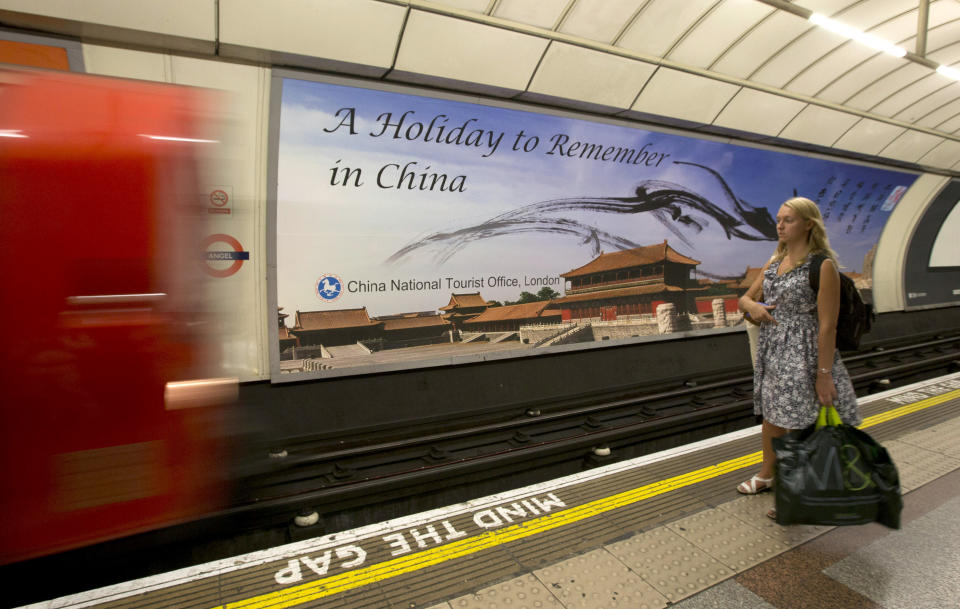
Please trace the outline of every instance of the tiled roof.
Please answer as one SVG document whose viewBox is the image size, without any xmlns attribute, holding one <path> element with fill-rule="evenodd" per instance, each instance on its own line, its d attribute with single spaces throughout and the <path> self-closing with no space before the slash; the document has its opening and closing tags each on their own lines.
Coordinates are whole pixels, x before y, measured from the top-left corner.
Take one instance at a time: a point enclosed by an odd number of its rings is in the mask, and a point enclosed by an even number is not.
<svg viewBox="0 0 960 609">
<path fill-rule="evenodd" d="M 744 279 L 739 283 L 738 287 L 748 289 L 756 278 L 760 271 L 761 271 L 762 267 L 747 267 Z"/>
<path fill-rule="evenodd" d="M 295 326 L 292 330 L 295 334 L 297 330 L 321 330 L 352 327 L 365 327 L 375 325 L 383 322 L 371 321 L 365 307 L 357 309 L 350 309 L 323 311 L 310 311 L 306 312 L 296 311 L 295 318 Z"/>
<path fill-rule="evenodd" d="M 560 315 L 559 311 L 552 311 L 548 313 L 544 310 L 553 303 L 550 301 L 541 301 L 536 302 L 489 308 L 481 314 L 465 323 L 471 324 L 495 321 L 532 319 L 549 315 Z"/>
<path fill-rule="evenodd" d="M 607 290 L 600 290 L 593 292 L 570 295 L 555 299 L 551 302 L 554 304 L 561 304 L 573 302 L 579 302 L 595 300 L 606 300 L 612 298 L 624 297 L 655 294 L 666 292 L 678 292 L 683 291 L 683 288 L 673 286 L 669 286 L 663 283 L 653 284 Z M 689 289 L 686 291 L 693 292 L 700 291 L 700 289 Z"/>
<path fill-rule="evenodd" d="M 485 307 L 489 304 L 481 296 L 479 292 L 476 293 L 452 294 L 448 305 L 439 309 L 442 311 L 449 311 L 458 308 L 464 308 Z"/>
<path fill-rule="evenodd" d="M 433 326 L 439 327 L 449 324 L 441 316 L 436 314 L 431 316 L 407 317 L 388 319 L 384 320 L 384 329 L 387 331 L 414 328 L 430 327 Z"/>
<path fill-rule="evenodd" d="M 606 271 L 629 268 L 661 262 L 668 261 L 681 264 L 697 265 L 701 262 L 678 253 L 668 245 L 666 239 L 663 243 L 609 253 L 604 253 L 587 264 L 583 266 L 561 274 L 565 278 L 596 273 Z"/>
<path fill-rule="evenodd" d="M 290 329 L 283 327 L 278 329 L 278 336 L 280 340 L 289 339 L 296 338 L 290 334 Z"/>
</svg>

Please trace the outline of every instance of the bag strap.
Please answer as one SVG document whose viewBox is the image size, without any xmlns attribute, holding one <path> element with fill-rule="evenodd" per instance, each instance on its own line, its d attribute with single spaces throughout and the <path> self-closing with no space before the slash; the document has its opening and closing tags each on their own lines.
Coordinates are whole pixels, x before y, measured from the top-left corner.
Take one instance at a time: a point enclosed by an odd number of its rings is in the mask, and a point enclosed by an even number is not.
<svg viewBox="0 0 960 609">
<path fill-rule="evenodd" d="M 815 295 L 818 294 L 820 273 L 821 268 L 823 261 L 827 259 L 825 255 L 817 253 L 819 254 L 811 254 L 811 266 L 809 272 L 809 277 L 810 285 Z"/>
</svg>

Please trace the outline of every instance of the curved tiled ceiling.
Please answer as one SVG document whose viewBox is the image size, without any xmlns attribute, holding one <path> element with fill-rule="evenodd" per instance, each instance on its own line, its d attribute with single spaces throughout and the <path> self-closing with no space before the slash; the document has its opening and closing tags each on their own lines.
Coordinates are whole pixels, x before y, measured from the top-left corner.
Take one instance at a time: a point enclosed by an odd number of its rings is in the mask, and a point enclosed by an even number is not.
<svg viewBox="0 0 960 609">
<path fill-rule="evenodd" d="M 960 0 L 569 0 L 185 0 L 143 3 L 126 0 L 0 0 L 0 25 L 71 35 L 96 45 L 101 42 L 339 73 L 533 102 L 875 160 L 905 164 L 960 176 L 960 82 L 934 71 L 938 64 L 960 69 Z M 806 19 L 814 11 L 907 49 L 906 57 L 893 57 L 822 28 Z"/>
<path fill-rule="evenodd" d="M 396 2 L 380 1 L 381 5 L 409 7 L 399 38 L 396 59 L 383 78 L 485 93 L 747 137 L 919 165 L 940 170 L 960 170 L 960 82 L 935 72 L 936 63 L 960 68 L 960 0 L 800 0 L 791 4 L 783 0 L 450 0 Z M 803 16 L 816 11 L 905 48 L 910 54 L 903 58 L 890 56 L 817 26 Z M 921 4 L 926 4 L 926 41 L 917 46 Z"/>
</svg>

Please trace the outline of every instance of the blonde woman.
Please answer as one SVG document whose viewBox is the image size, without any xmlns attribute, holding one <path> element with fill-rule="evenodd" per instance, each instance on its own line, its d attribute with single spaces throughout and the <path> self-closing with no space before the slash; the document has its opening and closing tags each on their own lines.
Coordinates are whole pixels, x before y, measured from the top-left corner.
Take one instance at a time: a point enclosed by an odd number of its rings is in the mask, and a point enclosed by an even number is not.
<svg viewBox="0 0 960 609">
<path fill-rule="evenodd" d="M 830 246 L 819 209 L 812 200 L 797 196 L 784 202 L 777 215 L 778 246 L 750 288 L 739 301 L 739 309 L 761 325 L 757 348 L 754 376 L 754 412 L 762 416 L 762 463 L 760 472 L 738 486 L 739 493 L 754 494 L 771 489 L 773 481 L 775 460 L 771 438 L 782 436 L 791 430 L 804 428 L 815 422 L 821 404 L 834 404 L 846 424 L 858 424 L 861 419 L 852 383 L 835 347 L 837 322 L 840 303 L 840 284 L 836 256 Z M 820 267 L 819 294 L 814 294 L 809 278 L 812 253 L 826 256 Z"/>
</svg>

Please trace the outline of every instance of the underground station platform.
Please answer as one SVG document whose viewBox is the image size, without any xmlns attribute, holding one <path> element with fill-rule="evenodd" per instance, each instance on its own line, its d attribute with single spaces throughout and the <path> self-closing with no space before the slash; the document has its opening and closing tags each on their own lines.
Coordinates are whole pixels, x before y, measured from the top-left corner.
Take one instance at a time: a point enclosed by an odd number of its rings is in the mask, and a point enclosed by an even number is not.
<svg viewBox="0 0 960 609">
<path fill-rule="evenodd" d="M 765 515 L 773 505 L 772 492 L 742 497 L 735 486 L 757 472 L 761 459 L 759 426 L 543 483 L 381 523 L 31 605 L 37 608 L 101 608 L 280 609 L 289 607 L 478 609 L 506 607 L 609 608 L 838 607 L 960 607 L 960 442 L 960 372 L 861 398 L 862 427 L 887 448 L 899 471 L 904 501 L 901 528 L 895 531 L 878 524 L 839 527 L 779 525 Z"/>
</svg>

